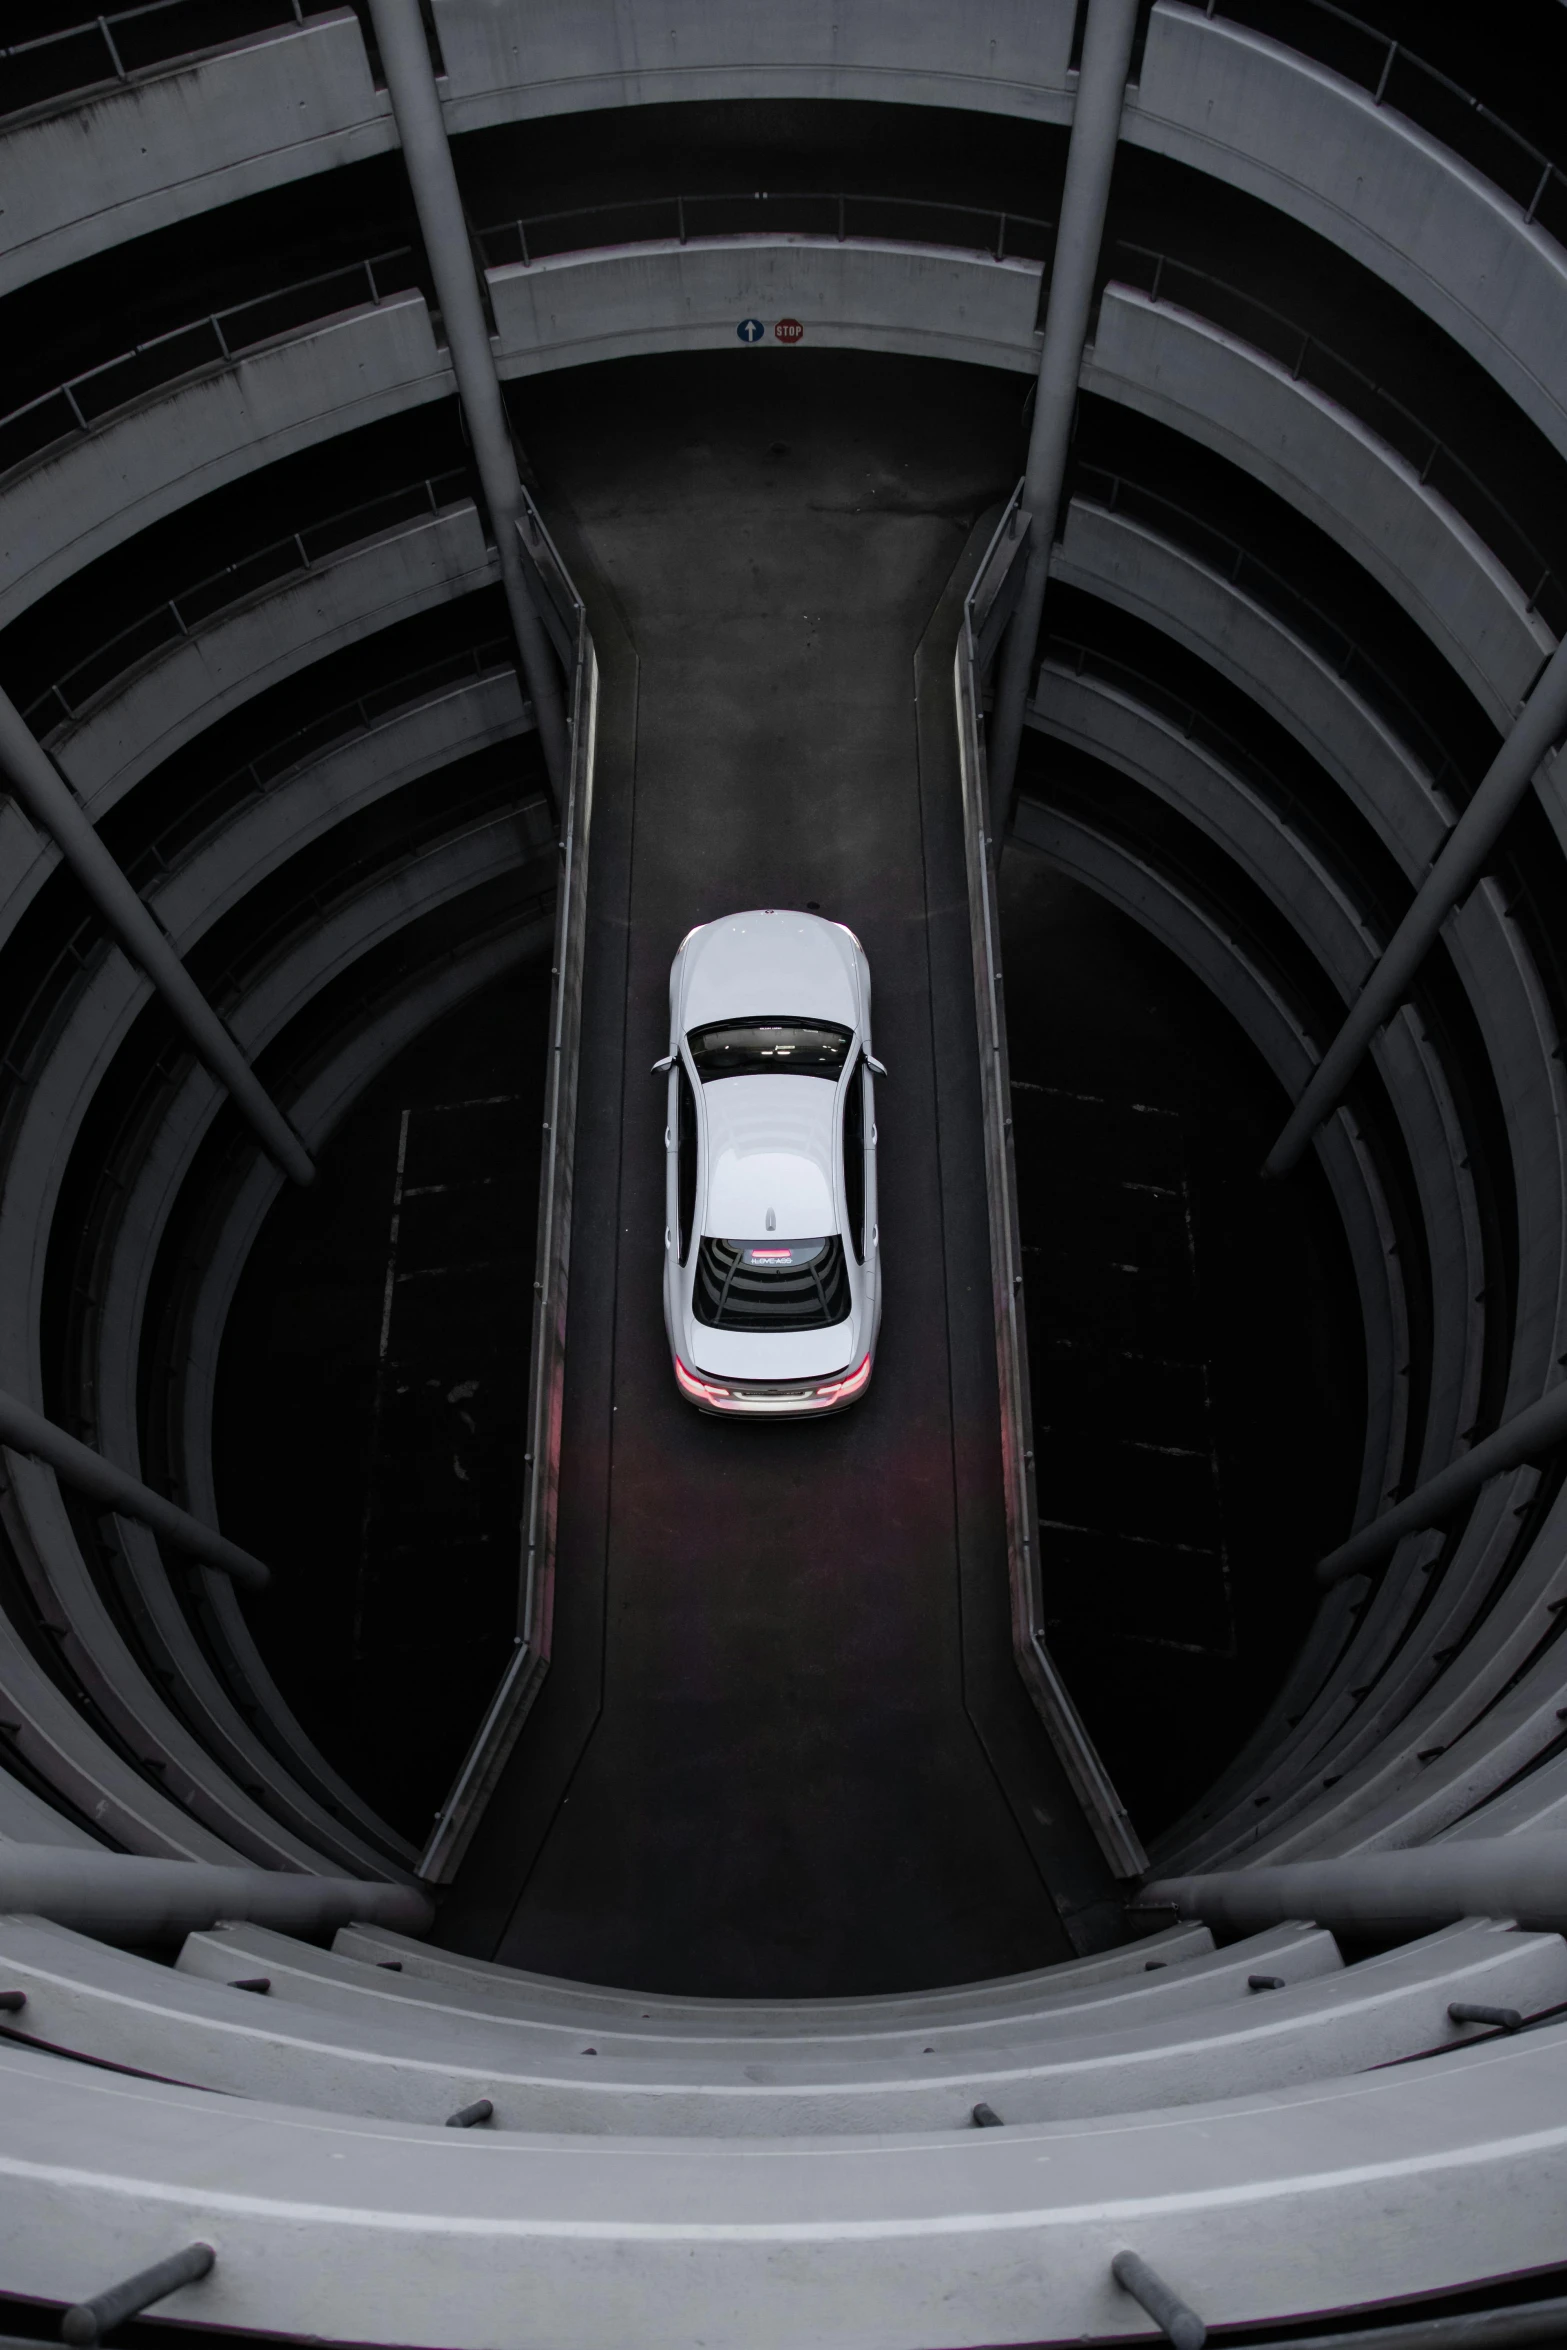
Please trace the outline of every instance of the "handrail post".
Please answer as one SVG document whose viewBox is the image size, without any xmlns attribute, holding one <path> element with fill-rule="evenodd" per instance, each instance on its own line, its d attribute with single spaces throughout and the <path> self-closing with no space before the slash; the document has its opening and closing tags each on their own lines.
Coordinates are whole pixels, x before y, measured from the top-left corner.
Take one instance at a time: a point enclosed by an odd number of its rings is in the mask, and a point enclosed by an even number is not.
<svg viewBox="0 0 1567 2350">
<path fill-rule="evenodd" d="M 1396 1009 L 1447 918 L 1482 872 L 1486 860 L 1546 754 L 1567 725 L 1567 642 L 1565 638 L 1546 664 L 1498 752 L 1303 1091 L 1263 1167 L 1270 1178 L 1290 1172 L 1298 1164 L 1312 1136 L 1340 1100 L 1375 1035 Z"/>
<path fill-rule="evenodd" d="M 1041 623 L 1051 548 L 1061 496 L 1137 17 L 1137 0 L 1090 0 L 1054 255 L 1022 499 L 1030 540 L 1021 592 L 1005 638 L 987 744 L 992 836 L 1000 843 L 1011 806 L 1029 678 Z"/>
<path fill-rule="evenodd" d="M 125 950 L 161 996 L 203 1063 L 225 1088 L 264 1149 L 295 1182 L 308 1185 L 314 1177 L 314 1164 L 297 1134 L 261 1084 L 228 1029 L 189 974 L 179 956 L 99 836 L 93 824 L 33 736 L 10 698 L 0 691 L 0 771 L 33 822 L 53 839 L 63 858 Z"/>
<path fill-rule="evenodd" d="M 569 764 L 569 746 L 560 674 L 527 580 L 517 528 L 523 513 L 522 488 L 464 213 L 418 0 L 369 0 L 409 180 L 445 327 L 460 401 L 494 535 L 506 600 L 557 810 L 564 800 Z"/>
<path fill-rule="evenodd" d="M 77 2350 L 97 2344 L 105 2334 L 160 2302 L 185 2285 L 201 2280 L 213 2270 L 216 2256 L 212 2245 L 199 2241 L 84 2302 L 73 2305 L 65 2311 L 61 2329 L 63 2341 Z"/>
</svg>

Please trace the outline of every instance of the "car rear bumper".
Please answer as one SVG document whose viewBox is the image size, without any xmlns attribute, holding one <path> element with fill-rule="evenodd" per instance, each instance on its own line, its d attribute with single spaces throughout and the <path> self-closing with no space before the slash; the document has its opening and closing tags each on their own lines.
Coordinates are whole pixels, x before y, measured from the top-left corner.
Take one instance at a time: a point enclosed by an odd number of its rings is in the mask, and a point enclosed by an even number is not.
<svg viewBox="0 0 1567 2350">
<path fill-rule="evenodd" d="M 868 1352 L 858 1366 L 837 1375 L 812 1381 L 762 1382 L 720 1381 L 689 1369 L 677 1354 L 673 1361 L 678 1389 L 697 1408 L 714 1416 L 778 1419 L 808 1419 L 848 1408 L 864 1394 L 869 1384 L 873 1360 Z"/>
</svg>

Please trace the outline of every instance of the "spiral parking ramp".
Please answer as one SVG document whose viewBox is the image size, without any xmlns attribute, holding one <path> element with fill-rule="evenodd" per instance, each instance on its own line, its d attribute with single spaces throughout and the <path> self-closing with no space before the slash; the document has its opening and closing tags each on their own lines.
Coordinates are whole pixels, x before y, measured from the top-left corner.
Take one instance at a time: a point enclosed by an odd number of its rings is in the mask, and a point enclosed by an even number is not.
<svg viewBox="0 0 1567 2350">
<path fill-rule="evenodd" d="M 1567 720 L 1567 184 L 1530 109 L 1560 65 L 1547 12 L 1522 11 L 1508 60 L 1409 54 L 1400 20 L 1257 0 L 732 6 L 168 0 L 88 20 L 40 0 L 2 54 L 0 293 L 12 386 L 0 425 L 0 1442 L 0 2329 L 90 2343 L 122 2326 L 377 2344 L 955 2345 L 1121 2339 L 1522 2343 L 1567 2335 L 1567 1684 L 1561 1447 L 1567 1438 L 1567 810 L 1555 747 Z M 904 1069 L 947 1156 L 929 1226 L 953 1299 L 939 1361 L 964 1600 L 943 1621 L 986 1735 L 985 1800 L 1026 1812 L 1040 1963 L 945 1986 L 799 1998 L 620 1988 L 483 1957 L 490 1882 L 568 1787 L 591 1820 L 633 1798 L 528 1745 L 550 1676 L 587 1715 L 569 1565 L 610 1484 L 570 1379 L 610 1391 L 620 1069 L 657 1030 L 662 907 L 680 872 L 620 825 L 628 785 L 679 836 L 682 729 L 711 668 L 659 687 L 651 646 L 715 623 L 755 550 L 676 579 L 637 499 L 637 445 L 666 407 L 701 413 L 702 456 L 662 494 L 723 531 L 721 401 L 778 321 L 859 454 L 799 499 L 842 518 L 845 577 L 860 514 L 904 516 L 919 794 L 907 838 L 841 824 L 928 949 Z M 1279 1107 L 1271 1182 L 1318 1186 L 1349 1271 L 1362 1408 L 1304 1639 L 1195 1803 L 1146 1834 L 1097 1753 L 1051 1647 L 1048 1472 L 1035 1453 L 1014 1145 L 1004 913 L 1046 872 L 1119 909 L 1195 978 L 1268 1073 Z M 219 1523 L 219 1350 L 268 1219 L 401 1054 L 519 972 L 549 983 L 516 1640 L 427 1838 L 384 1816 L 285 1693 L 247 1595 L 288 1571 Z M 980 436 L 1029 397 L 1000 496 L 976 458 L 956 490 L 875 435 L 900 398 Z M 523 455 L 546 387 L 597 421 L 604 475 Z M 999 1621 L 1010 1697 L 982 1692 L 974 1559 Z M 1000 1848 L 974 1796 L 974 1876 Z"/>
</svg>

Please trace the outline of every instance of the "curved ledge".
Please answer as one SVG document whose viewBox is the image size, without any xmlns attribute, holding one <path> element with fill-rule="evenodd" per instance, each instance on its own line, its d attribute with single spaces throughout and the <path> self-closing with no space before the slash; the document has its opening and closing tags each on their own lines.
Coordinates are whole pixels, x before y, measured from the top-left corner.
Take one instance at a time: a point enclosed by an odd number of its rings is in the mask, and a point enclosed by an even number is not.
<svg viewBox="0 0 1567 2350">
<path fill-rule="evenodd" d="M 1475 358 L 1556 446 L 1567 451 L 1567 254 L 1513 202 L 1436 140 L 1353 84 L 1251 29 L 1207 16 L 1177 0 L 1156 0 L 1138 89 L 1126 112 L 1123 136 L 1254 195 L 1318 232 L 1409 298 Z"/>
<path fill-rule="evenodd" d="M 0 482 L 0 626 L 99 556 L 192 501 L 285 456 L 452 391 L 451 371 L 437 349 L 423 297 L 415 292 L 340 315 L 301 335 L 264 347 L 227 367 L 159 392 Z"/>
<path fill-rule="evenodd" d="M 1066 0 L 985 0 L 957 12 L 900 6 L 896 0 L 777 0 L 765 10 L 737 10 L 710 0 L 674 0 L 653 15 L 606 0 L 499 9 L 471 0 L 435 0 L 435 17 L 446 73 L 447 116 L 454 132 L 586 109 L 699 101 L 785 98 L 848 99 L 1005 112 L 1038 121 L 1065 123 L 1070 113 L 1073 9 Z"/>
<path fill-rule="evenodd" d="M 1082 387 L 1155 417 L 1260 479 L 1342 547 L 1403 606 L 1468 686 L 1499 730 L 1505 733 L 1555 642 L 1519 587 L 1461 517 L 1419 481 L 1412 467 L 1341 408 L 1268 357 L 1197 317 L 1114 284 L 1106 290 L 1093 345 L 1084 362 Z"/>
<path fill-rule="evenodd" d="M 888 2350 L 914 2350 L 936 2338 L 995 2343 L 1124 2337 L 1128 2319 L 1108 2276 L 1111 2252 L 1128 2236 L 1218 2324 L 1262 2323 L 1313 2312 L 1325 2276 L 1338 2306 L 1451 2290 L 1478 2276 L 1550 2267 L 1560 2250 L 1555 2220 L 1567 2182 L 1567 2035 L 1548 2031 L 1351 2079 L 1148 2116 L 774 2148 L 652 2144 L 505 2133 L 481 2142 L 428 2125 L 351 2120 L 254 2102 L 237 2130 L 230 2100 L 69 2066 L 26 2048 L 0 2049 L 0 2158 L 12 2198 L 13 2291 L 58 2299 L 62 2280 L 123 2273 L 128 2245 L 157 2246 L 221 2227 L 225 2256 L 195 2301 L 169 2305 L 206 2323 L 389 2344 L 422 2337 L 473 2350 L 493 2342 L 496 2296 L 534 2306 L 563 2350 L 634 2336 L 661 2350 L 701 2338 L 718 2350 L 830 2332 L 847 2306 L 869 2313 Z M 114 2196 L 63 2198 L 44 2147 L 89 2143 Z"/>
<path fill-rule="evenodd" d="M 396 144 L 389 99 L 373 85 L 356 17 L 346 7 L 169 67 L 116 90 L 101 90 L 0 131 L 0 170 L 8 195 L 0 226 L 0 296 L 57 269 L 210 208 L 389 149 Z"/>
<path fill-rule="evenodd" d="M 493 268 L 486 273 L 496 323 L 501 374 L 509 378 L 610 359 L 670 351 L 722 350 L 741 364 L 768 364 L 760 351 L 743 348 L 736 333 L 742 319 L 795 317 L 813 346 L 905 353 L 1033 372 L 1040 265 L 937 246 L 785 235 L 727 237 L 682 244 L 672 240 L 570 253 L 531 264 Z"/>
</svg>

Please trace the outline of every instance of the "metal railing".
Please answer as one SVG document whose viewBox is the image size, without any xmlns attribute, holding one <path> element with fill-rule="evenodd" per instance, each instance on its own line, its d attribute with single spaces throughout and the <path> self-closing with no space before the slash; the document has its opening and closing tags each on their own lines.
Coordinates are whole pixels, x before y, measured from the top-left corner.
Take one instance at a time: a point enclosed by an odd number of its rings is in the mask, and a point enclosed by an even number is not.
<svg viewBox="0 0 1567 2350">
<path fill-rule="evenodd" d="M 1525 527 L 1433 430 L 1381 384 L 1284 313 L 1224 279 L 1155 249 L 1120 239 L 1107 250 L 1106 274 L 1150 296 L 1186 309 L 1261 350 L 1365 423 L 1468 523 L 1519 585 L 1530 608 L 1538 611 L 1558 637 L 1567 632 L 1567 586 Z"/>
<path fill-rule="evenodd" d="M 21 111 L 109 83 L 124 83 L 134 75 L 172 59 L 230 43 L 284 24 L 305 22 L 302 0 L 145 0 L 143 5 L 98 15 L 75 24 L 0 47 L 0 116 Z"/>
<path fill-rule="evenodd" d="M 1431 782 L 1461 802 L 1469 788 L 1462 773 L 1420 711 L 1338 623 L 1289 580 L 1211 522 L 1163 494 L 1106 469 L 1084 463 L 1077 471 L 1072 494 L 1136 521 L 1145 521 L 1163 536 L 1206 561 L 1210 567 L 1275 615 L 1386 721 L 1400 740 L 1418 756 Z"/>
<path fill-rule="evenodd" d="M 982 252 L 992 259 L 1046 261 L 1053 246 L 1055 222 L 1007 211 L 936 200 L 857 193 L 783 190 L 660 195 L 506 220 L 478 230 L 478 241 L 487 267 L 526 264 L 560 253 L 655 241 L 687 242 L 750 234 L 797 234 L 822 238 L 931 243 Z"/>
<path fill-rule="evenodd" d="M 1560 240 L 1567 243 L 1567 176 L 1550 157 L 1459 84 L 1394 39 L 1326 0 L 1204 0 L 1204 14 L 1237 22 L 1316 60 L 1371 93 L 1376 104 L 1400 113 L 1472 165 L 1520 206 L 1526 220 L 1537 220 Z"/>
<path fill-rule="evenodd" d="M 293 329 L 366 304 L 375 304 L 419 284 L 418 262 L 412 247 L 401 247 L 301 280 L 172 328 L 56 386 L 0 418 L 0 475 L 59 443 L 87 433 L 108 414 L 169 383 L 211 367 L 228 364 L 243 353 Z"/>
<path fill-rule="evenodd" d="M 1023 1323 L 1023 1281 L 1013 1149 L 1007 1033 L 1003 1002 L 995 853 L 980 704 L 984 678 L 1016 589 L 1025 536 L 1019 529 L 1019 493 L 1014 491 L 966 596 L 953 666 L 979 1053 L 1013 1645 L 1021 1675 L 1111 1870 L 1119 1878 L 1138 1876 L 1147 1865 L 1139 1838 L 1049 1653 L 1044 1636 L 1045 1616 L 1027 1343 Z"/>
<path fill-rule="evenodd" d="M 310 573 L 325 558 L 349 546 L 463 501 L 469 496 L 467 471 L 459 468 L 391 490 L 273 540 L 171 595 L 78 660 L 28 705 L 24 713 L 31 730 L 46 740 L 62 726 L 74 725 L 107 688 L 172 643 L 184 639 L 268 587 Z"/>
<path fill-rule="evenodd" d="M 546 1675 L 551 1657 L 557 1520 L 565 1371 L 581 1006 L 585 966 L 587 883 L 595 778 L 599 670 L 585 607 L 527 492 L 518 528 L 532 590 L 569 680 L 571 760 L 561 808 L 560 865 L 536 1249 L 518 1619 L 513 1654 L 433 1826 L 417 1872 L 426 1882 L 447 1883 L 454 1876 Z"/>
<path fill-rule="evenodd" d="M 1336 878 L 1348 902 L 1359 910 L 1365 885 L 1352 860 L 1346 857 L 1321 819 L 1318 807 L 1293 787 L 1253 749 L 1170 686 L 1140 668 L 1071 637 L 1049 634 L 1031 687 L 1030 708 L 1036 707 L 1046 671 L 1100 682 L 1141 710 L 1166 721 L 1185 740 L 1212 754 L 1220 766 L 1253 788 L 1259 798 L 1281 817 L 1294 843 L 1307 845 Z"/>
<path fill-rule="evenodd" d="M 141 888 L 149 887 L 236 807 L 267 792 L 328 752 L 373 730 L 383 722 L 440 697 L 455 687 L 496 675 L 516 673 L 510 637 L 500 637 L 462 649 L 402 675 L 383 688 L 347 699 L 262 749 L 185 804 L 154 841 L 145 844 L 126 870 Z"/>
<path fill-rule="evenodd" d="M 825 238 L 930 243 L 1049 265 L 1055 222 L 1031 216 L 928 200 L 831 192 L 758 191 L 707 195 L 674 194 L 577 208 L 492 224 L 477 233 L 486 266 L 528 265 L 554 254 L 654 241 L 688 242 L 748 234 L 800 234 Z M 1283 312 L 1223 278 L 1160 251 L 1125 239 L 1107 246 L 1102 275 L 1188 309 L 1259 348 L 1362 420 L 1471 525 L 1558 636 L 1567 632 L 1567 584 L 1523 524 L 1430 426 L 1370 375 Z"/>
<path fill-rule="evenodd" d="M 1517 202 L 1526 220 L 1536 220 L 1567 243 L 1567 176 L 1548 155 L 1462 86 L 1398 42 L 1326 0 L 1205 0 L 1205 14 L 1241 23 L 1327 65 L 1439 139 Z M 74 25 L 0 47 L 0 116 L 108 83 L 123 82 L 141 70 L 288 23 L 305 22 L 303 0 L 144 0 L 144 4 L 87 18 Z M 539 245 L 534 253 L 573 248 Z M 541 224 L 571 215 L 541 216 Z M 684 199 L 695 205 L 723 199 Z"/>
</svg>

